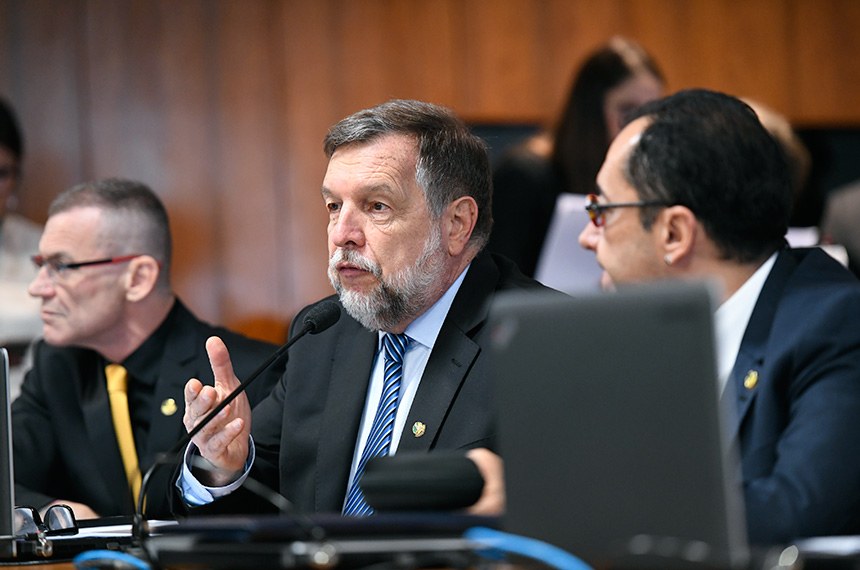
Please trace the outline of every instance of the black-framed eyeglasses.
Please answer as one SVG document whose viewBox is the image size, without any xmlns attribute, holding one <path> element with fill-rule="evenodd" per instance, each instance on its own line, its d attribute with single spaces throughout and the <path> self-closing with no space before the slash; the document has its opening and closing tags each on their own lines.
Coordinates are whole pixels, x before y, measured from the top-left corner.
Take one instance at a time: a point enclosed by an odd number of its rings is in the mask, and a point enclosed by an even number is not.
<svg viewBox="0 0 860 570">
<path fill-rule="evenodd" d="M 77 262 L 65 262 L 53 257 L 45 257 L 41 255 L 34 255 L 30 258 L 37 268 L 47 267 L 49 276 L 53 278 L 58 276 L 61 277 L 67 274 L 70 270 L 74 270 L 88 266 L 114 264 L 126 262 L 142 255 L 143 254 L 132 254 L 106 258 L 96 260 Z"/>
<path fill-rule="evenodd" d="M 617 208 L 638 207 L 667 207 L 671 204 L 661 201 L 645 201 L 606 203 L 601 203 L 597 194 L 589 194 L 586 199 L 588 203 L 585 207 L 591 221 L 596 227 L 604 227 L 606 220 L 606 211 Z"/>
<path fill-rule="evenodd" d="M 58 535 L 75 534 L 79 531 L 72 507 L 64 504 L 56 504 L 48 507 L 43 518 L 35 508 L 27 506 L 19 506 L 14 509 L 15 527 L 15 536 L 21 537 L 32 538 L 38 535 Z"/>
</svg>

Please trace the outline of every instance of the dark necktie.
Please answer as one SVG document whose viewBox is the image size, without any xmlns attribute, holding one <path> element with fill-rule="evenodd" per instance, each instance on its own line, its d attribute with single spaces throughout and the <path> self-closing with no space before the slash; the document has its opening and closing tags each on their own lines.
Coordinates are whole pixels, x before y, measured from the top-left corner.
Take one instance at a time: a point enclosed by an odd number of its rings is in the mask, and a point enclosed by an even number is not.
<svg viewBox="0 0 860 570">
<path fill-rule="evenodd" d="M 397 335 L 387 334 L 383 337 L 384 363 L 384 382 L 379 404 L 345 504 L 343 514 L 349 516 L 365 516 L 373 514 L 373 510 L 366 502 L 359 484 L 367 462 L 374 457 L 388 455 L 392 438 L 393 426 L 400 397 L 400 387 L 402 380 L 403 357 L 411 339 L 404 334 Z"/>
</svg>

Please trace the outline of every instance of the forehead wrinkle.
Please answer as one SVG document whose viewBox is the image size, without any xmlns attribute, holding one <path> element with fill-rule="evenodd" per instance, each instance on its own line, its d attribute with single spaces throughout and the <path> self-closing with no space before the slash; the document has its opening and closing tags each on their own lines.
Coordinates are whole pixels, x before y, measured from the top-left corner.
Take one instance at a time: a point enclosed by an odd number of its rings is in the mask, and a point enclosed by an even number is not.
<svg viewBox="0 0 860 570">
<path fill-rule="evenodd" d="M 372 174 L 387 169 L 397 173 L 406 179 L 409 174 L 406 169 L 412 170 L 412 177 L 417 167 L 418 153 L 415 141 L 410 137 L 395 133 L 391 133 L 365 142 L 358 142 L 346 145 L 336 150 L 330 159 L 330 163 L 341 162 L 347 166 L 358 166 L 364 168 L 364 172 Z M 410 144 L 402 144 L 405 139 Z"/>
<path fill-rule="evenodd" d="M 385 194 L 394 196 L 397 192 L 398 188 L 394 186 L 384 183 L 377 183 L 379 184 L 366 185 L 362 185 L 355 189 L 355 193 L 362 198 L 375 194 Z M 337 192 L 324 185 L 321 188 L 321 194 L 324 199 L 333 199 L 338 196 Z"/>
</svg>

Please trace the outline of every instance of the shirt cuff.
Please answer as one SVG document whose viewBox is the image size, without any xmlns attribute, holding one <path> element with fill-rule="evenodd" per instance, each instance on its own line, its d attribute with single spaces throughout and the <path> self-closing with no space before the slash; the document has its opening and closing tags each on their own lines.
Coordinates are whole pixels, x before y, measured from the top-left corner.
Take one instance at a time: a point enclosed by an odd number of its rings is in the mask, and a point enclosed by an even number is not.
<svg viewBox="0 0 860 570">
<path fill-rule="evenodd" d="M 247 478 L 255 458 L 255 447 L 252 439 L 249 435 L 249 454 L 245 464 L 243 472 L 236 480 L 225 486 L 217 487 L 209 487 L 204 485 L 194 476 L 190 467 L 194 456 L 199 456 L 196 445 L 189 443 L 184 454 L 181 473 L 176 483 L 183 499 L 190 506 L 202 506 L 211 503 L 216 499 L 230 494 L 242 485 Z"/>
</svg>

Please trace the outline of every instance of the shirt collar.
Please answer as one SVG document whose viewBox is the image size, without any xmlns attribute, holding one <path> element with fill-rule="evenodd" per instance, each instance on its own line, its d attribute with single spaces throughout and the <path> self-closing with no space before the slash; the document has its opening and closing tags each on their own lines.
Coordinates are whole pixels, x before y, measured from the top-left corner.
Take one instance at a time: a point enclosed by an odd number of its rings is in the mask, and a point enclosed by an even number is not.
<svg viewBox="0 0 860 570">
<path fill-rule="evenodd" d="M 426 311 L 409 324 L 404 332 L 414 341 L 432 350 L 447 315 L 455 297 L 469 269 L 470 265 L 465 268 L 454 282 L 439 299 Z M 380 330 L 379 335 L 380 344 L 385 332 Z"/>
<path fill-rule="evenodd" d="M 722 387 L 725 384 L 737 358 L 742 340 L 758 298 L 764 286 L 766 280 L 778 256 L 778 252 L 771 255 L 738 290 L 727 299 L 717 310 L 715 314 L 715 321 L 718 371 Z"/>
<path fill-rule="evenodd" d="M 137 382 L 154 385 L 158 378 L 162 359 L 170 332 L 174 327 L 178 312 L 178 302 L 174 301 L 173 306 L 165 319 L 153 333 L 130 355 L 122 363 L 131 377 Z"/>
</svg>

